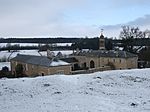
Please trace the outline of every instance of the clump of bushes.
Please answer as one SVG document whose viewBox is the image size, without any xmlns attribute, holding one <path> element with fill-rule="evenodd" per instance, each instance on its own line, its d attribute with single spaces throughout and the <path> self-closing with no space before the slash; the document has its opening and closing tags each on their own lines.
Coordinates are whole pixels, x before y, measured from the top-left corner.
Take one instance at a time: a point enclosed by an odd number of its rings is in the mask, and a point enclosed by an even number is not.
<svg viewBox="0 0 150 112">
<path fill-rule="evenodd" d="M 16 71 L 12 74 L 10 70 L 9 72 L 9 68 L 6 66 L 3 67 L 1 71 L 0 69 L 0 78 L 5 78 L 3 77 L 10 78 L 15 78 L 26 77 L 28 76 L 24 74 L 23 71 L 23 66 L 20 64 L 18 64 L 15 69 Z"/>
<path fill-rule="evenodd" d="M 14 78 L 14 77 L 9 70 L 10 69 L 6 66 L 4 66 L 0 72 L 0 78 L 6 77 L 7 78 Z"/>
</svg>

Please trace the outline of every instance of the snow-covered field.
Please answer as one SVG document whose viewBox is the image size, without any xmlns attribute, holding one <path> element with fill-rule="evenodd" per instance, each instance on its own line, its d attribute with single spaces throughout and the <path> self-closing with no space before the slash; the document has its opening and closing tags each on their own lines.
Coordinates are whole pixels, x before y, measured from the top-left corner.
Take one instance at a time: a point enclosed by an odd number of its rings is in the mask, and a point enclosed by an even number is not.
<svg viewBox="0 0 150 112">
<path fill-rule="evenodd" d="M 0 79 L 0 112 L 150 112 L 150 69 L 136 69 L 134 70 L 124 70 L 99 72 L 91 74 L 83 75 L 75 75 L 71 76 L 67 75 L 57 75 L 41 77 L 33 78 L 8 79 Z"/>
<path fill-rule="evenodd" d="M 13 45 L 26 46 L 38 46 L 39 44 L 28 43 L 10 43 L 12 44 L 8 43 L 2 43 L 1 42 L 0 47 L 6 47 L 8 44 L 13 46 Z M 73 44 L 71 43 L 57 43 L 54 45 L 61 46 L 67 46 L 65 45 L 71 46 Z M 46 45 L 44 44 L 40 44 L 41 45 Z"/>
<path fill-rule="evenodd" d="M 11 54 L 11 52 L 8 52 L 8 51 L 2 51 L 0 52 L 0 59 L 1 59 L 5 57 L 6 59 L 8 59 L 8 56 L 10 60 L 11 58 L 15 57 L 17 54 L 26 54 L 26 55 L 37 55 L 37 56 L 40 56 L 40 54 L 38 53 L 38 50 L 20 50 L 21 51 L 15 52 Z M 61 52 L 63 55 L 69 55 L 69 54 L 72 54 L 73 52 L 72 50 L 64 50 L 64 51 L 51 51 L 54 52 L 55 55 L 57 55 L 58 52 Z M 45 51 L 44 52 L 40 52 L 43 56 L 46 56 L 47 55 L 47 52 Z M 11 55 L 10 55 L 11 54 Z M 10 57 L 9 56 L 10 56 Z"/>
<path fill-rule="evenodd" d="M 1 71 L 3 67 L 7 66 L 9 69 L 10 70 L 11 70 L 10 63 L 11 62 L 0 62 L 0 69 Z"/>
<path fill-rule="evenodd" d="M 28 43 L 2 43 L 1 42 L 0 47 L 6 47 L 7 45 L 11 45 L 11 46 L 15 45 L 24 46 L 38 46 L 38 44 Z"/>
</svg>

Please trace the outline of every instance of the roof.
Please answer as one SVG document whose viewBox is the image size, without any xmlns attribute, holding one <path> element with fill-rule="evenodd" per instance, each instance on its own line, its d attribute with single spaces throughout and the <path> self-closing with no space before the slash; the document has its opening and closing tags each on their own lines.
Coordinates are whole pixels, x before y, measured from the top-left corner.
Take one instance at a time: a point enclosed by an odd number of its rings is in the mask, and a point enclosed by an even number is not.
<svg viewBox="0 0 150 112">
<path fill-rule="evenodd" d="M 100 36 L 101 39 L 104 39 L 104 35 L 102 33 Z"/>
<path fill-rule="evenodd" d="M 79 61 L 74 57 L 69 57 L 65 58 L 61 58 L 61 60 L 62 60 L 69 63 L 77 63 Z"/>
<path fill-rule="evenodd" d="M 137 57 L 137 55 L 124 51 L 119 51 L 109 50 L 111 51 L 105 50 L 91 50 L 87 51 L 83 51 L 77 52 L 71 55 L 78 56 L 82 56 L 97 57 L 107 57 L 122 58 L 126 58 Z"/>
<path fill-rule="evenodd" d="M 54 58 L 51 58 L 51 59 L 45 56 L 39 56 L 25 55 L 18 54 L 17 56 L 11 59 L 11 60 L 16 61 L 22 62 L 35 65 L 44 66 L 48 67 L 59 66 L 69 65 L 69 63 L 65 62 L 65 61 Z"/>
</svg>

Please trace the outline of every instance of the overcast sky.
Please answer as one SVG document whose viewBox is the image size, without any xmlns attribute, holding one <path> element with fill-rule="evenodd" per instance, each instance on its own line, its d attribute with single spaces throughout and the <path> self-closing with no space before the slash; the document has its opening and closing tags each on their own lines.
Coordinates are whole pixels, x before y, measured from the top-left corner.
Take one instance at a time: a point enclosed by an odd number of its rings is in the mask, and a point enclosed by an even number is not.
<svg viewBox="0 0 150 112">
<path fill-rule="evenodd" d="M 15 36 L 19 37 L 32 36 L 36 37 L 37 36 L 81 36 L 86 37 L 84 36 L 92 37 L 99 36 L 101 27 L 102 29 L 103 27 L 105 36 L 112 37 L 118 36 L 122 25 L 139 26 L 142 30 L 146 29 L 150 29 L 150 4 L 149 0 L 0 0 L 0 37 L 11 37 Z"/>
</svg>

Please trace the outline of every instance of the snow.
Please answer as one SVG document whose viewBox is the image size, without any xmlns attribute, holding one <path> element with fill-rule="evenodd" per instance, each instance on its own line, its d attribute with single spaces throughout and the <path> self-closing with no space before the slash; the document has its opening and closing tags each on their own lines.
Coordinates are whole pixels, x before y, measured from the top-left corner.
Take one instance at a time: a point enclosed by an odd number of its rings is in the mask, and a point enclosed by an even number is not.
<svg viewBox="0 0 150 112">
<path fill-rule="evenodd" d="M 25 54 L 25 55 L 36 55 L 36 56 L 40 56 L 40 54 L 38 53 L 38 50 L 19 50 L 19 52 L 15 52 L 11 54 L 11 52 L 8 52 L 8 51 L 2 51 L 0 52 L 0 59 L 5 58 L 8 59 L 9 56 L 11 57 L 9 59 L 13 58 L 14 57 L 17 56 L 17 54 Z M 63 55 L 69 55 L 69 54 L 72 54 L 73 52 L 72 50 L 64 50 L 64 51 L 51 51 L 51 52 L 54 52 L 55 55 L 57 55 L 58 52 L 61 52 Z M 47 52 L 46 51 L 40 52 L 43 56 L 47 56 Z M 11 55 L 10 54 L 11 54 Z"/>
<path fill-rule="evenodd" d="M 11 62 L 0 62 L 0 69 L 1 71 L 3 67 L 7 66 L 9 69 L 10 70 L 11 70 L 10 63 Z"/>
<path fill-rule="evenodd" d="M 51 66 L 58 66 L 65 65 L 69 65 L 69 63 L 59 60 L 57 61 L 52 61 L 50 65 Z"/>
<path fill-rule="evenodd" d="M 149 98 L 150 92 L 150 69 L 137 69 L 133 70 L 122 70 L 110 71 L 98 72 L 90 74 L 72 75 L 58 75 L 48 76 L 33 78 L 29 78 L 7 79 L 0 79 L 0 112 L 150 112 L 150 96 Z"/>
<path fill-rule="evenodd" d="M 38 46 L 39 44 L 38 44 L 34 43 L 36 44 L 32 43 L 10 43 L 11 46 L 15 45 L 24 46 Z M 62 46 L 71 46 L 73 44 L 71 43 L 57 43 L 53 45 Z M 2 43 L 1 42 L 0 47 L 6 47 L 8 43 Z M 44 44 L 40 44 L 41 45 L 46 45 Z"/>
<path fill-rule="evenodd" d="M 38 44 L 29 43 L 2 43 L 1 42 L 0 47 L 5 47 L 9 44 L 12 46 L 14 45 L 25 46 L 38 46 Z"/>
<path fill-rule="evenodd" d="M 40 53 L 39 55 L 38 50 L 21 50 L 17 52 L 13 52 L 11 55 L 11 52 L 5 51 L 1 51 L 0 54 L 0 58 L 6 57 L 7 60 L 10 55 L 10 59 L 16 56 L 18 55 L 16 54 L 21 54 L 32 55 L 36 55 L 40 56 Z"/>
<path fill-rule="evenodd" d="M 3 60 L 8 61 L 8 57 L 10 59 L 16 56 L 17 56 L 17 54 L 32 55 L 40 56 L 40 53 L 39 55 L 38 50 L 21 50 L 17 52 L 13 52 L 11 55 L 11 52 L 5 51 L 1 51 L 0 54 L 0 60 Z M 65 50 L 61 51 L 51 51 L 54 52 L 54 55 L 57 55 L 58 52 L 60 52 L 64 55 L 68 55 L 73 53 L 73 51 L 71 50 Z M 0 69 L 1 71 L 2 67 L 6 66 L 10 69 L 8 70 L 11 70 L 10 63 L 11 62 L 0 62 Z M 67 65 L 69 64 L 60 60 L 59 62 L 54 62 L 50 65 L 53 66 L 63 65 Z M 45 50 L 44 52 L 40 52 L 43 56 L 47 56 L 47 52 Z"/>
</svg>

